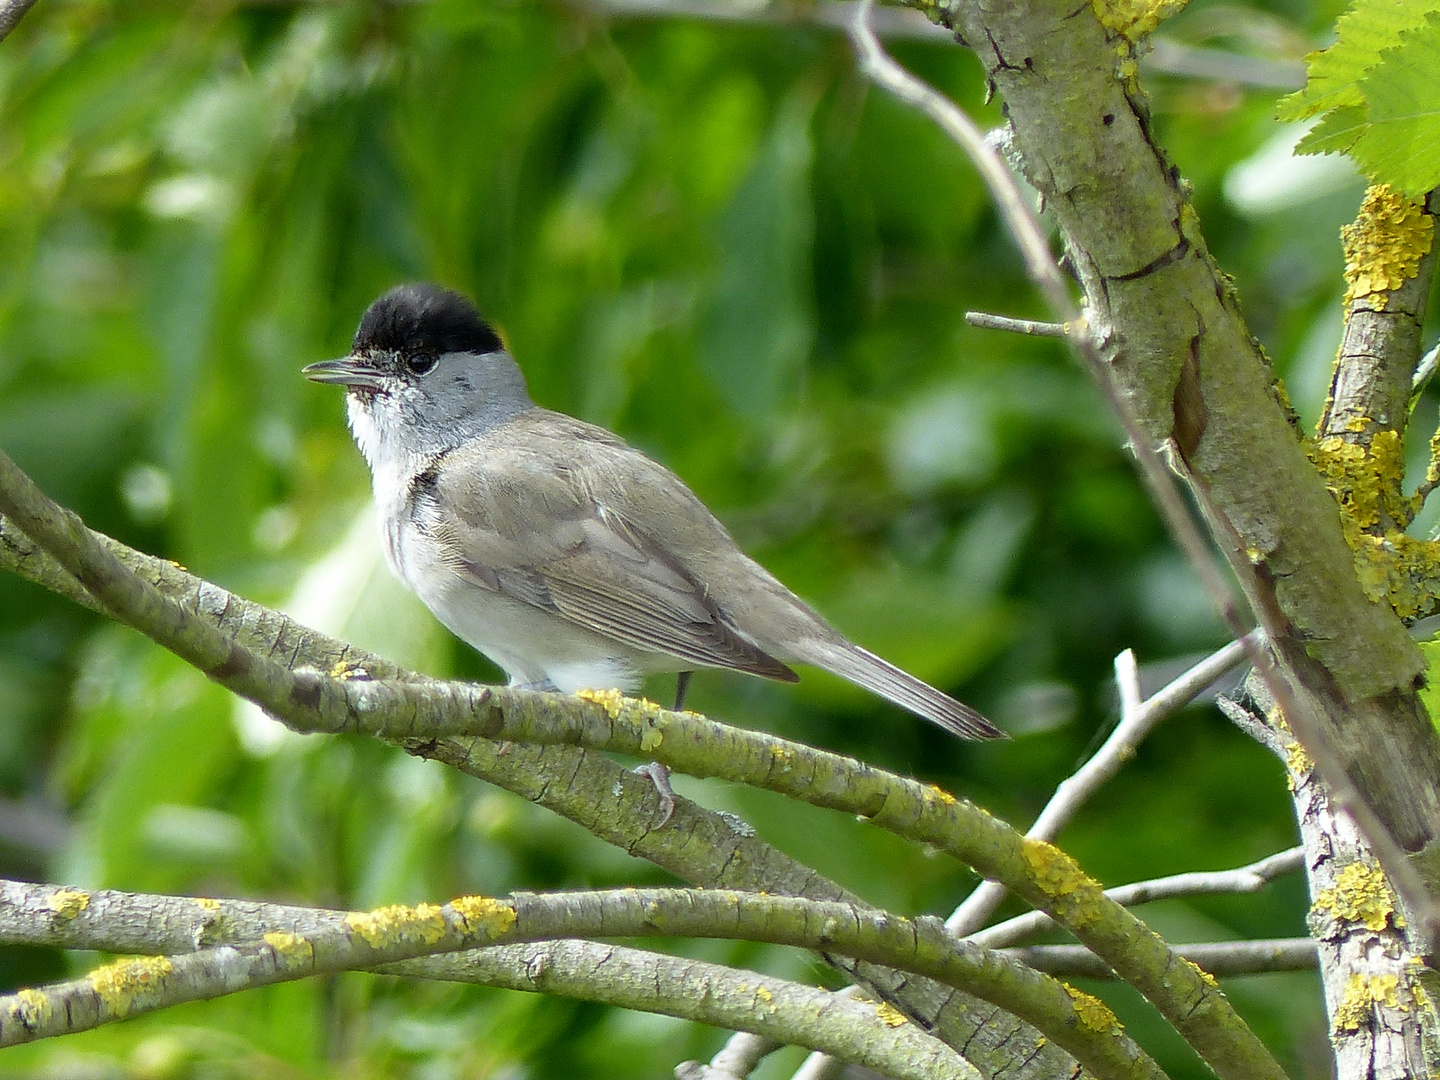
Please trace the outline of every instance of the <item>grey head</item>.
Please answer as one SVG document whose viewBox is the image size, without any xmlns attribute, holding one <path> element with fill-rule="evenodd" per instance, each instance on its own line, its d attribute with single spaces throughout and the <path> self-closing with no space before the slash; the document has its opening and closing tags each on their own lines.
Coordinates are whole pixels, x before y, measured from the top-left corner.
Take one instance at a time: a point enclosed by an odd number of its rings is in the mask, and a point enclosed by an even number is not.
<svg viewBox="0 0 1440 1080">
<path fill-rule="evenodd" d="M 451 449 L 532 407 L 522 373 L 496 333 L 467 297 L 432 283 L 399 285 L 372 303 L 362 318 L 349 357 L 307 365 L 303 373 L 313 381 L 346 386 L 350 426 L 372 472 L 426 460 Z"/>
</svg>

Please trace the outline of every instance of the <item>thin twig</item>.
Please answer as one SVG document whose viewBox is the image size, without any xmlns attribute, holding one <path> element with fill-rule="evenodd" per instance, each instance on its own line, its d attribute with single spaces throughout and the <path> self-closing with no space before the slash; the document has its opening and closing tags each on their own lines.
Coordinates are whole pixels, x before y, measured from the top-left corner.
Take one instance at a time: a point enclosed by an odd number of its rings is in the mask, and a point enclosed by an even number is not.
<svg viewBox="0 0 1440 1080">
<path fill-rule="evenodd" d="M 782 1045 L 776 1040 L 747 1031 L 740 1031 L 733 1034 L 708 1063 L 692 1061 L 683 1062 L 674 1069 L 677 1080 L 745 1080 L 755 1069 L 763 1058 Z"/>
<path fill-rule="evenodd" d="M 1105 896 L 1127 907 L 1160 900 L 1202 895 L 1247 893 L 1258 891 L 1277 878 L 1301 869 L 1304 862 L 1304 848 L 1297 846 L 1246 866 L 1230 870 L 1207 872 L 1190 872 L 1118 886 L 1105 890 Z M 989 948 L 1004 948 L 1055 926 L 1054 920 L 1043 912 L 1028 912 L 970 935 L 969 940 Z"/>
<path fill-rule="evenodd" d="M 1024 335 L 1063 338 L 1075 332 L 1074 328 L 1066 324 L 1020 319 L 984 312 L 970 311 L 965 314 L 966 322 L 978 328 L 1000 330 Z"/>
<path fill-rule="evenodd" d="M 838 1080 L 845 1067 L 845 1063 L 836 1057 L 820 1053 L 812 1053 L 792 1076 L 792 1080 Z"/>
<path fill-rule="evenodd" d="M 1199 692 L 1242 660 L 1247 649 L 1243 642 L 1231 642 L 1172 681 L 1144 702 L 1123 708 L 1121 722 L 1091 759 L 1058 786 L 1056 792 L 1027 833 L 1027 838 L 1053 840 L 1084 803 L 1119 770 L 1156 724 L 1191 701 Z M 982 926 L 1006 895 L 1007 889 L 991 880 L 979 885 L 946 921 L 947 929 L 958 936 L 971 935 Z M 1128 649 L 1116 659 L 1117 677 L 1121 683 L 1122 703 L 1139 695 L 1133 672 L 1128 678 L 1122 674 L 1127 654 L 1129 667 L 1133 669 L 1134 656 Z"/>
<path fill-rule="evenodd" d="M 1326 738 L 1323 726 L 1280 674 L 1267 651 L 1253 638 L 1230 588 L 1213 561 L 1211 547 L 1192 516 L 1186 499 L 1097 346 L 1109 331 L 1090 322 L 1091 334 L 1074 334 L 1067 339 L 1096 382 L 1129 441 L 1142 480 L 1178 546 L 1197 573 L 1206 592 L 1233 636 L 1246 644 L 1246 652 L 1257 673 L 1332 792 L 1335 805 L 1351 814 L 1409 913 L 1428 954 L 1440 939 L 1440 906 Z M 905 70 L 886 54 L 866 22 L 874 0 L 862 0 L 849 27 L 862 71 L 883 88 L 932 117 L 969 156 L 995 198 L 1030 275 L 1061 322 L 1075 322 L 1080 316 L 1034 213 L 1017 180 L 974 123 L 947 98 Z M 1253 595 L 1268 596 L 1274 591 L 1259 579 L 1237 532 L 1210 501 L 1201 478 L 1193 477 L 1192 491 L 1227 546 L 1231 571 L 1245 574 Z M 1263 609 L 1255 612 L 1276 640 L 1285 629 L 1282 614 Z"/>
<path fill-rule="evenodd" d="M 1176 945 L 1176 952 L 1211 975 L 1220 977 L 1290 971 L 1315 970 L 1318 965 L 1318 945 L 1312 937 Z M 1112 980 L 1115 975 L 1102 960 L 1079 945 L 1038 945 L 1029 947 L 1003 950 L 1006 955 L 1014 957 L 1035 968 L 1058 977 L 1083 977 Z"/>
</svg>

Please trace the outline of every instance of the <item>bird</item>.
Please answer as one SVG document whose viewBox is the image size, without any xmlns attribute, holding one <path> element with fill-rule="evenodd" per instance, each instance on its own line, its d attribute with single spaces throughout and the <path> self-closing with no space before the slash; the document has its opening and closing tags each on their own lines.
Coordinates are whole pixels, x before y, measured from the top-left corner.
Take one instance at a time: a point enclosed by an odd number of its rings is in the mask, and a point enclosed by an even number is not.
<svg viewBox="0 0 1440 1080">
<path fill-rule="evenodd" d="M 725 527 L 677 475 L 606 429 L 534 404 L 519 365 L 468 297 L 435 284 L 412 282 L 383 293 L 363 314 L 348 357 L 310 364 L 302 370 L 308 380 L 345 387 L 349 428 L 371 472 L 387 565 L 448 629 L 504 669 L 512 686 L 569 693 L 597 689 L 634 690 L 647 674 L 676 673 L 678 710 L 695 669 L 727 669 L 786 682 L 799 680 L 792 663 L 825 669 L 965 739 L 1006 737 L 979 712 L 847 639 L 737 545 Z"/>
</svg>

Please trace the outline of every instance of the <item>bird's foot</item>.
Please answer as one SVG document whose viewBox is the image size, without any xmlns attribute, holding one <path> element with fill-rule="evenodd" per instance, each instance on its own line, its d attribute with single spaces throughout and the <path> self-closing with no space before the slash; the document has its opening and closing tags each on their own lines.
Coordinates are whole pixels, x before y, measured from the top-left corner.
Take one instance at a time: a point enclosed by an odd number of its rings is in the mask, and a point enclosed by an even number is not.
<svg viewBox="0 0 1440 1080">
<path fill-rule="evenodd" d="M 636 767 L 635 773 L 649 778 L 659 794 L 662 812 L 661 818 L 655 828 L 663 828 L 671 819 L 675 810 L 676 797 L 669 779 L 670 774 L 667 767 L 656 761 Z"/>
</svg>

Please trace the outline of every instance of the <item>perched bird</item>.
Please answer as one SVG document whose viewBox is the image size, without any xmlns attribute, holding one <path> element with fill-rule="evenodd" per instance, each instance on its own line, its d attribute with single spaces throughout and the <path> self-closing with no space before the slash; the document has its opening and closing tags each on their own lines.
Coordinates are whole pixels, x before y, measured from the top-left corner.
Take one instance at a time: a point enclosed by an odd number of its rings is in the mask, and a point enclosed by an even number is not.
<svg viewBox="0 0 1440 1080">
<path fill-rule="evenodd" d="M 701 667 L 731 669 L 784 681 L 797 681 L 792 662 L 826 669 L 964 738 L 994 738 L 1004 734 L 976 711 L 846 639 L 760 565 L 741 552 L 725 528 L 677 476 L 604 429 L 534 405 L 516 362 L 468 298 L 433 284 L 398 286 L 375 301 L 363 315 L 350 356 L 305 367 L 309 380 L 346 386 L 350 427 L 372 474 L 387 562 L 448 629 L 503 667 L 514 685 L 571 692 L 584 688 L 632 688 L 648 673 L 679 672 L 678 708 L 690 672 Z"/>
</svg>

